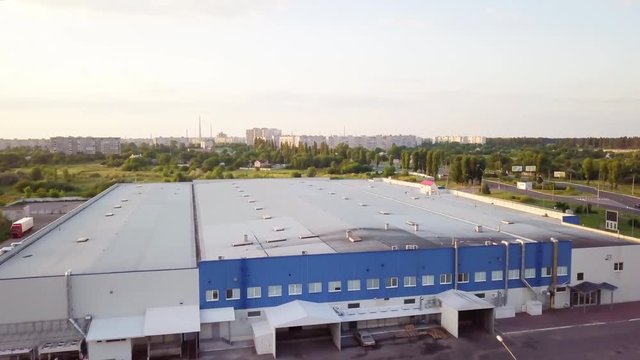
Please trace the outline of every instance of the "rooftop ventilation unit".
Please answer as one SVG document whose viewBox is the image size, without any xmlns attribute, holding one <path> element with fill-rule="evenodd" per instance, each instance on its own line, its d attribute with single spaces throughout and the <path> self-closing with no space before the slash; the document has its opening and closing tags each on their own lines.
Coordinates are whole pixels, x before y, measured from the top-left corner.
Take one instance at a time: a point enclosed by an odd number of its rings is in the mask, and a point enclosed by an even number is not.
<svg viewBox="0 0 640 360">
<path fill-rule="evenodd" d="M 308 255 L 308 251 L 302 251 L 301 254 L 304 255 Z"/>
<path fill-rule="evenodd" d="M 107 212 L 105 215 L 106 217 L 110 217 L 114 215 L 115 214 L 111 212 Z"/>
<path fill-rule="evenodd" d="M 268 243 L 270 243 L 283 242 L 287 240 L 286 238 L 275 238 L 277 239 L 272 239 L 265 241 Z"/>
<path fill-rule="evenodd" d="M 323 190 L 323 188 L 322 187 L 318 187 L 317 190 Z"/>
<path fill-rule="evenodd" d="M 234 243 L 233 246 L 234 247 L 244 246 L 251 245 L 254 243 L 250 241 L 247 234 L 244 234 L 242 242 Z"/>
<path fill-rule="evenodd" d="M 248 203 L 255 203 L 255 200 L 254 199 L 250 199 L 249 198 Z"/>
<path fill-rule="evenodd" d="M 125 198 L 120 200 L 122 201 L 120 202 L 126 202 L 129 200 Z"/>
<path fill-rule="evenodd" d="M 113 208 L 117 209 L 122 208 L 122 205 L 117 204 L 119 205 L 114 205 Z"/>
<path fill-rule="evenodd" d="M 415 226 L 416 224 L 416 222 L 408 220 L 407 222 L 406 220 L 406 224 L 410 226 Z"/>
<path fill-rule="evenodd" d="M 364 203 L 359 203 L 359 206 L 364 207 L 366 207 L 368 205 Z"/>
<path fill-rule="evenodd" d="M 416 250 L 418 249 L 418 245 L 412 244 L 414 245 L 407 245 L 405 246 L 405 250 Z"/>
<path fill-rule="evenodd" d="M 237 191 L 241 193 L 245 191 L 241 189 L 238 189 L 239 190 Z"/>
<path fill-rule="evenodd" d="M 492 241 L 486 241 L 484 242 L 485 246 L 489 246 L 493 244 Z"/>
<path fill-rule="evenodd" d="M 298 238 L 300 239 L 304 239 L 317 238 L 318 236 L 319 235 L 312 234 L 308 234 L 306 235 L 299 235 Z"/>
<path fill-rule="evenodd" d="M 272 219 L 272 216 L 268 215 L 264 215 L 262 218 L 266 220 L 271 219 Z"/>
<path fill-rule="evenodd" d="M 218 260 L 224 260 L 224 256 L 218 256 Z"/>
<path fill-rule="evenodd" d="M 350 198 L 345 196 L 343 196 L 342 199 L 345 200 L 350 200 Z"/>
<path fill-rule="evenodd" d="M 513 221 L 507 220 L 501 220 L 501 223 L 504 224 L 513 224 Z"/>
<path fill-rule="evenodd" d="M 75 240 L 77 241 L 75 242 L 79 243 L 83 243 L 88 241 L 90 239 L 87 237 L 81 237 Z"/>
<path fill-rule="evenodd" d="M 355 242 L 359 242 L 362 241 L 362 238 L 354 233 L 353 231 L 349 230 L 346 231 L 346 236 L 347 240 L 348 240 L 355 243 Z"/>
<path fill-rule="evenodd" d="M 140 188 L 143 186 L 141 185 L 136 185 L 136 188 Z"/>
<path fill-rule="evenodd" d="M 419 198 L 419 197 L 412 196 L 411 199 L 416 200 L 420 199 Z"/>
<path fill-rule="evenodd" d="M 381 211 L 380 209 L 379 214 L 385 215 L 389 215 L 390 213 L 390 212 L 382 210 Z"/>
<path fill-rule="evenodd" d="M 476 225 L 474 228 L 475 232 L 481 233 L 483 232 L 483 228 L 482 225 Z"/>
<path fill-rule="evenodd" d="M 398 250 L 398 246 L 393 245 L 392 247 L 391 245 L 391 250 L 393 251 Z"/>
<path fill-rule="evenodd" d="M 335 192 L 329 192 L 329 195 L 335 195 Z"/>
<path fill-rule="evenodd" d="M 275 232 L 278 232 L 283 231 L 286 229 L 283 227 L 274 227 L 271 229 Z"/>
<path fill-rule="evenodd" d="M 250 195 L 245 193 L 245 194 L 242 195 L 242 197 L 246 198 L 250 196 Z"/>
<path fill-rule="evenodd" d="M 258 206 L 253 209 L 257 211 L 259 210 L 263 210 L 263 207 Z"/>
</svg>

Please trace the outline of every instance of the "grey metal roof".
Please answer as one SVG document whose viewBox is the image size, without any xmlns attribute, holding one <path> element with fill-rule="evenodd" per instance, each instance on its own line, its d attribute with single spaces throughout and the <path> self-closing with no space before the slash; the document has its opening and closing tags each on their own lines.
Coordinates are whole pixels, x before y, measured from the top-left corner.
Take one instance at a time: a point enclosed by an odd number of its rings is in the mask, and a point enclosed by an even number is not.
<svg viewBox="0 0 640 360">
<path fill-rule="evenodd" d="M 364 180 L 331 180 L 319 179 L 263 179 L 196 181 L 194 185 L 198 212 L 199 234 L 202 259 L 257 257 L 295 255 L 305 251 L 310 254 L 319 253 L 375 251 L 390 250 L 393 245 L 402 249 L 413 244 L 423 248 L 451 246 L 453 237 L 462 245 L 484 245 L 485 241 L 498 242 L 504 240 L 547 241 L 552 237 L 562 240 L 572 240 L 574 247 L 628 244 L 628 242 L 562 225 L 556 220 L 473 201 L 442 192 L 438 195 L 426 196 L 414 188 Z M 347 241 L 346 230 L 350 230 L 363 241 L 353 242 Z M 476 225 L 482 225 L 482 232 L 476 232 Z M 414 231 L 413 223 L 418 224 L 418 231 Z"/>
<path fill-rule="evenodd" d="M 62 275 L 70 268 L 74 274 L 190 268 L 196 265 L 191 183 L 161 183 L 156 184 L 120 184 L 34 234 L 10 258 L 0 265 L 0 279 L 23 277 Z M 81 238 L 88 238 L 86 242 L 77 242 Z M 105 215 L 112 212 L 112 216 Z"/>
</svg>

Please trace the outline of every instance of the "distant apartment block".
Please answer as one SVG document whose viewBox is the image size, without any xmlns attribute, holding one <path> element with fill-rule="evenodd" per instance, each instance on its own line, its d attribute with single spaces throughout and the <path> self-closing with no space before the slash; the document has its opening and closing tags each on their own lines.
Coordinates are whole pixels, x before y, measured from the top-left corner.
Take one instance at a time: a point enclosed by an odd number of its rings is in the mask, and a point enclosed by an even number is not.
<svg viewBox="0 0 640 360">
<path fill-rule="evenodd" d="M 260 139 L 273 142 L 278 147 L 281 134 L 282 136 L 282 131 L 278 129 L 270 128 L 255 128 L 251 129 L 246 129 L 246 143 L 249 145 L 253 145 L 256 139 Z"/>
<path fill-rule="evenodd" d="M 486 137 L 482 136 L 437 136 L 433 139 L 435 143 L 449 143 L 456 142 L 462 144 L 486 144 Z"/>
<path fill-rule="evenodd" d="M 390 148 L 394 144 L 398 146 L 415 147 L 420 144 L 423 140 L 413 135 L 387 135 L 365 136 L 334 136 L 336 135 L 327 137 L 327 144 L 332 148 L 341 143 L 347 144 L 350 147 L 358 147 L 360 146 L 370 150 L 378 148 L 386 150 Z"/>
<path fill-rule="evenodd" d="M 126 138 L 121 140 L 121 144 L 128 144 L 132 143 L 139 147 L 142 145 L 153 145 L 154 143 L 154 139 L 152 138 Z"/>
<path fill-rule="evenodd" d="M 241 143 L 245 143 L 245 138 L 241 137 L 229 136 L 223 132 L 219 132 L 213 139 L 214 143 L 217 144 L 230 144 Z"/>
<path fill-rule="evenodd" d="M 120 154 L 121 148 L 121 142 L 120 138 L 111 137 L 105 138 L 83 137 L 52 137 L 50 140 L 50 148 L 52 152 L 68 154 L 77 154 L 82 153 L 87 154 L 91 154 L 101 153 L 106 155 L 115 154 Z"/>
<path fill-rule="evenodd" d="M 328 139 L 324 136 L 303 135 L 282 135 L 280 138 L 279 145 L 280 147 L 284 145 L 293 146 L 301 146 L 299 145 L 313 146 L 315 142 L 319 146 L 322 142 L 326 143 Z"/>
<path fill-rule="evenodd" d="M 11 148 L 26 147 L 36 148 L 37 147 L 48 150 L 50 147 L 50 139 L 0 139 L 0 150 L 3 150 Z"/>
</svg>

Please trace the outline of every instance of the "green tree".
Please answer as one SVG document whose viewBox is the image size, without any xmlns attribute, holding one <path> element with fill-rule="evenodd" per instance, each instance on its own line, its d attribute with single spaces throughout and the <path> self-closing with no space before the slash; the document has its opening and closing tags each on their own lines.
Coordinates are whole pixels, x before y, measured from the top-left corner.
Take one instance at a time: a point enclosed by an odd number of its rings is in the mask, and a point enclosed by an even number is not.
<svg viewBox="0 0 640 360">
<path fill-rule="evenodd" d="M 595 168 L 594 164 L 593 159 L 589 158 L 585 158 L 582 165 L 582 170 L 584 177 L 587 181 L 588 185 L 593 178 L 594 178 L 595 172 Z"/>
<path fill-rule="evenodd" d="M 451 165 L 449 175 L 452 180 L 457 183 L 462 183 L 464 180 L 462 161 L 462 157 L 460 156 L 456 156 L 451 163 Z"/>
<path fill-rule="evenodd" d="M 42 170 L 40 167 L 34 167 L 33 169 L 32 167 L 30 174 L 30 178 L 34 181 L 38 181 L 43 179 L 44 178 Z"/>
<path fill-rule="evenodd" d="M 621 172 L 621 165 L 619 161 L 617 160 L 613 160 L 610 165 L 609 163 L 608 169 L 609 173 L 608 174 L 608 178 L 611 188 L 613 188 L 617 189 L 619 183 Z"/>
</svg>

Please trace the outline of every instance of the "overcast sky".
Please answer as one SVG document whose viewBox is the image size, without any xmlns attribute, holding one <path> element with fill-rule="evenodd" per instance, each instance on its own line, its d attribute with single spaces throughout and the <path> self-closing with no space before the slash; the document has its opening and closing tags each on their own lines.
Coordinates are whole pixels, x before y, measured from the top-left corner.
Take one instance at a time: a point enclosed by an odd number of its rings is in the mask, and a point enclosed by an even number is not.
<svg viewBox="0 0 640 360">
<path fill-rule="evenodd" d="M 0 138 L 50 137 L 55 135 L 142 137 L 196 134 L 199 115 L 207 136 L 211 122 L 214 130 L 240 136 L 249 127 L 275 127 L 294 134 L 372 134 L 458 135 L 575 137 L 584 136 L 640 136 L 640 0 L 427 1 L 323 0 L 310 1 L 240 0 L 5 0 L 0 2 Z"/>
</svg>

